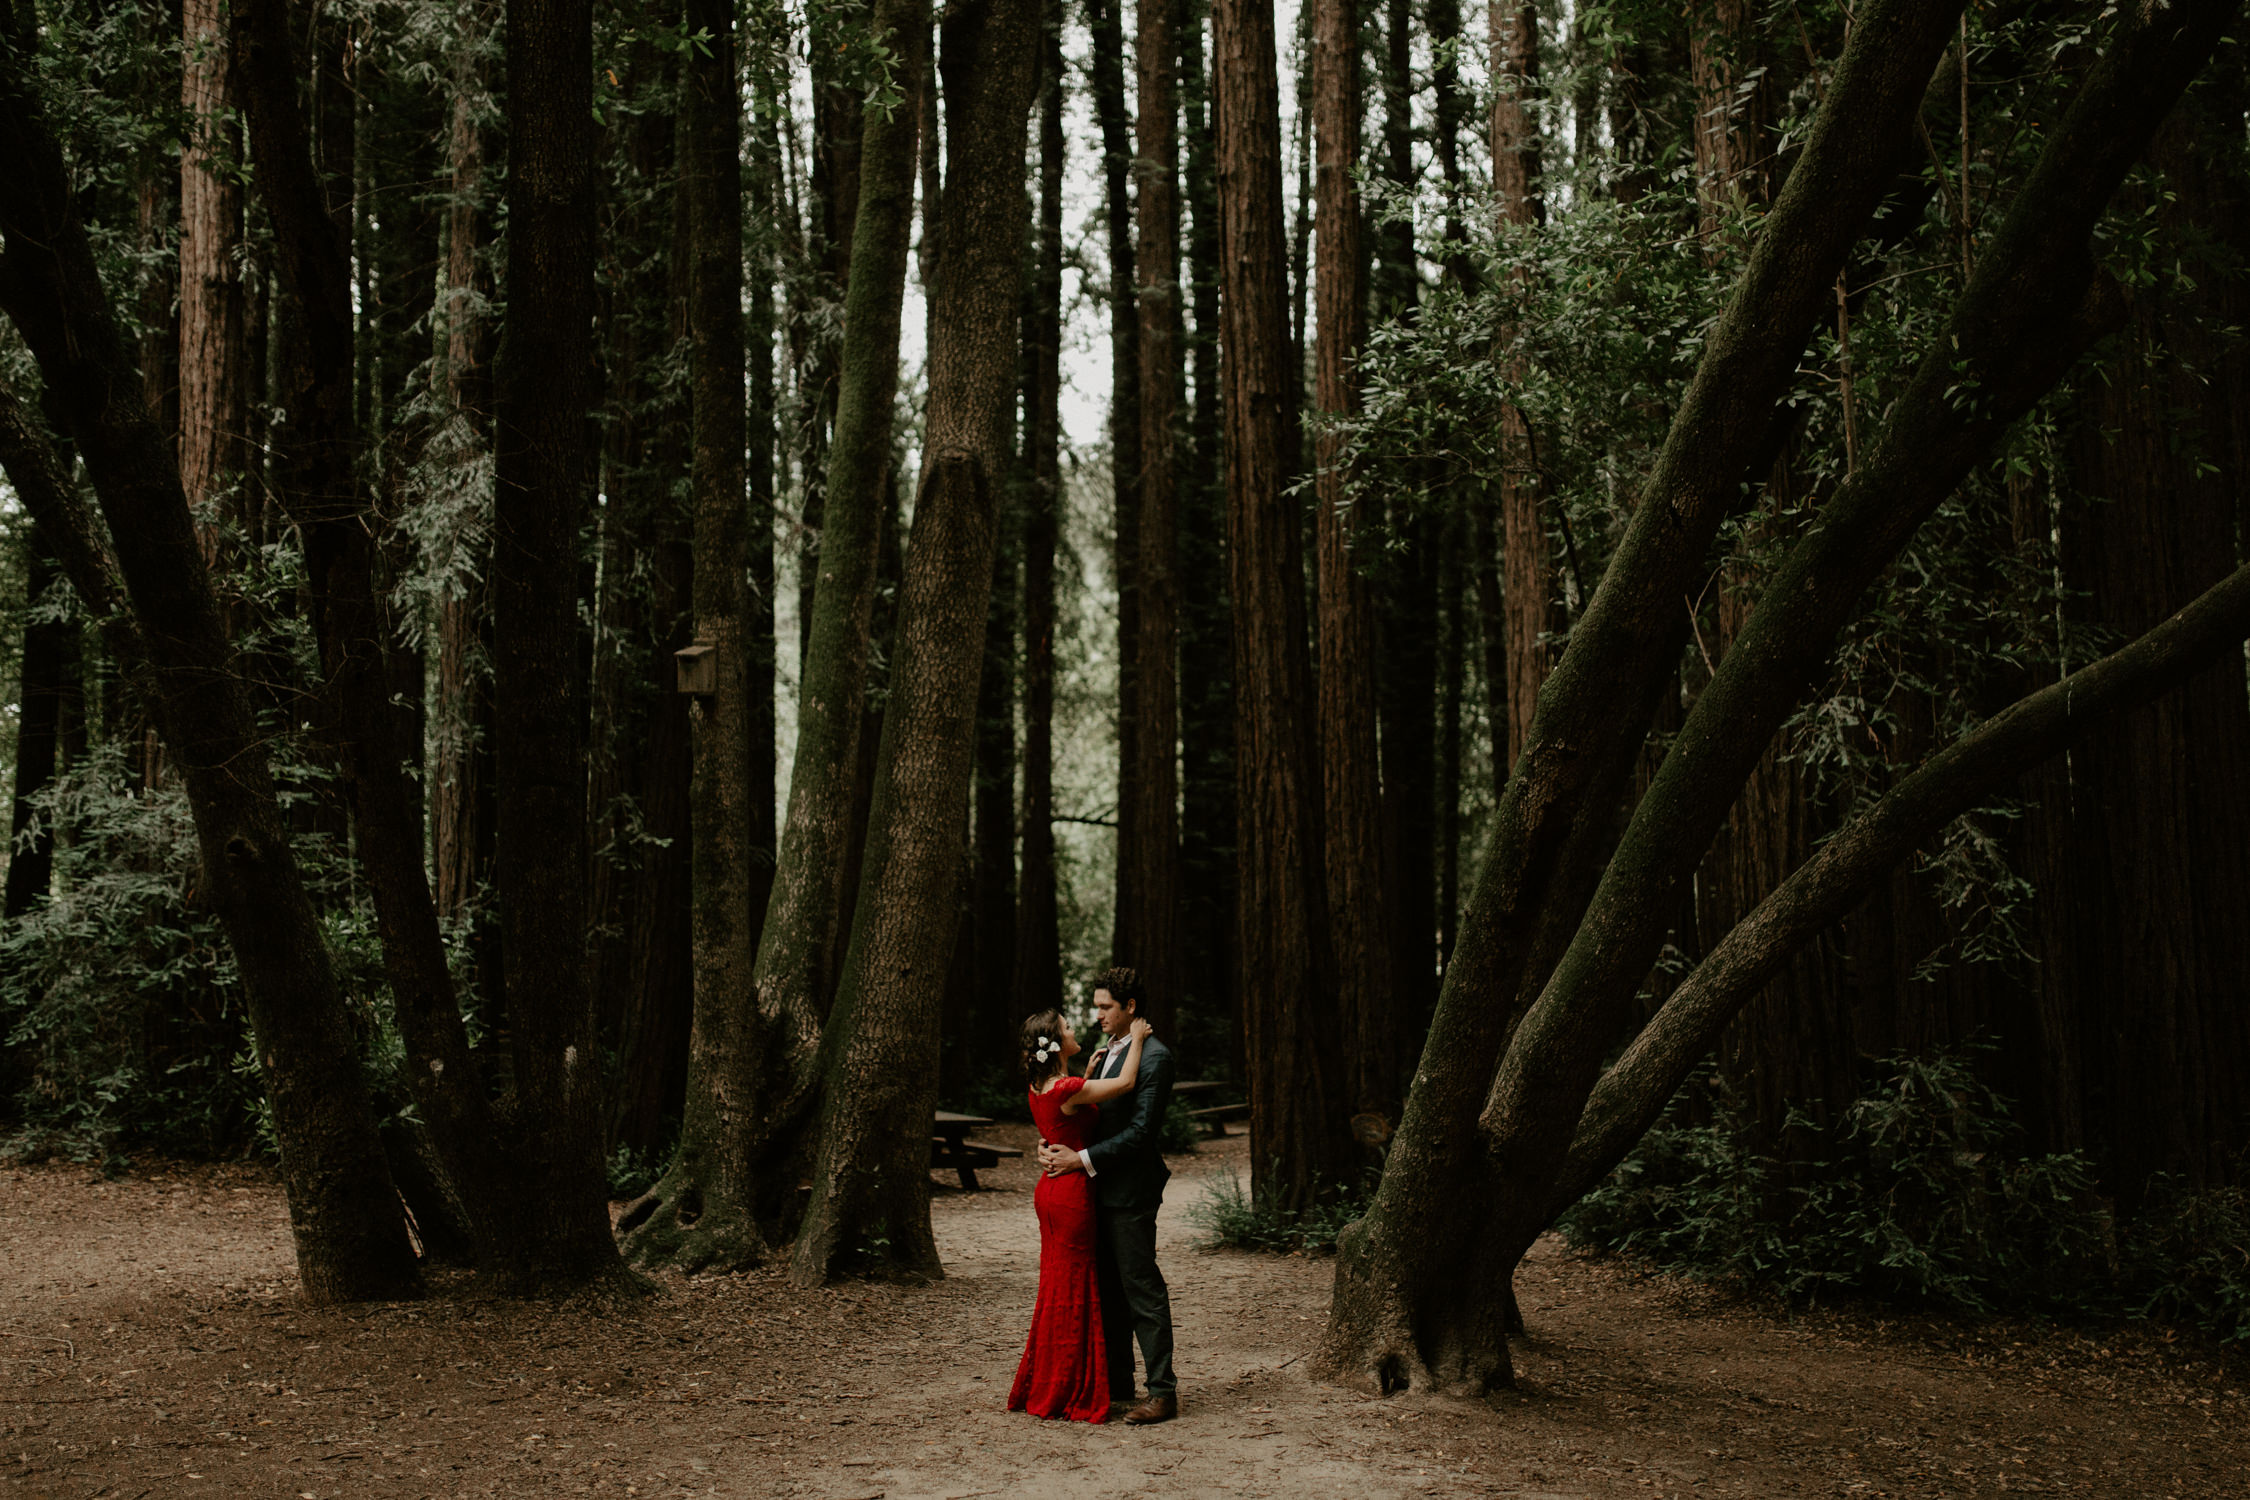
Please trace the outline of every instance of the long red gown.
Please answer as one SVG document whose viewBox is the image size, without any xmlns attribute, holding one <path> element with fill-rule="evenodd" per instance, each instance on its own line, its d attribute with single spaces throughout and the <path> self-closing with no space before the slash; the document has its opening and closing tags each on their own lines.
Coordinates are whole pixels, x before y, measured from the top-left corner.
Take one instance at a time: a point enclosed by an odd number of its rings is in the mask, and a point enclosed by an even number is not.
<svg viewBox="0 0 2250 1500">
<path fill-rule="evenodd" d="M 1026 1410 L 1037 1416 L 1099 1423 L 1106 1420 L 1110 1401 L 1096 1265 L 1096 1210 L 1091 1181 L 1083 1171 L 1039 1178 L 1033 1201 L 1041 1229 L 1040 1277 L 1031 1327 L 1008 1401 L 1008 1410 Z M 1029 1105 L 1042 1139 L 1076 1150 L 1086 1147 L 1098 1107 L 1089 1105 L 1068 1116 L 1061 1107 L 1085 1084 L 1084 1078 L 1067 1077 L 1048 1093 L 1032 1092 Z"/>
</svg>

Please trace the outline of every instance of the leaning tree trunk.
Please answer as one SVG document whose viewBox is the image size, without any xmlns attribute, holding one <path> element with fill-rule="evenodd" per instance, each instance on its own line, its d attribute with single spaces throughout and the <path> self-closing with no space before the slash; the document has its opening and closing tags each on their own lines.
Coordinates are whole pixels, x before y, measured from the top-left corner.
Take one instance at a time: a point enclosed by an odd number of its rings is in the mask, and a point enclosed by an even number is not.
<svg viewBox="0 0 2250 1500">
<path fill-rule="evenodd" d="M 1139 0 L 1137 35 L 1137 237 L 1134 255 L 1138 336 L 1139 471 L 1132 575 L 1138 598 L 1130 676 L 1134 691 L 1133 772 L 1120 788 L 1119 829 L 1132 828 L 1120 851 L 1136 865 L 1126 889 L 1136 909 L 1124 927 L 1132 946 L 1116 958 L 1140 969 L 1148 1017 L 1160 1031 L 1172 1033 L 1181 986 L 1178 730 L 1178 433 L 1180 325 L 1176 103 L 1176 0 Z"/>
<path fill-rule="evenodd" d="M 771 1253 L 768 1234 L 793 1197 L 794 1179 L 781 1171 L 817 1100 L 819 1047 L 845 884 L 885 495 L 916 166 L 917 121 L 909 108 L 868 109 L 860 152 L 835 438 L 830 451 L 789 802 L 750 987 L 755 1009 L 728 1041 L 740 1053 L 708 1076 L 734 1078 L 743 1092 L 724 1106 L 696 1097 L 705 1084 L 693 1079 L 679 1155 L 665 1177 L 619 1220 L 628 1256 L 639 1263 L 737 1267 L 759 1263 Z M 905 98 L 919 93 L 929 30 L 928 10 L 921 0 L 885 0 L 874 16 L 877 34 L 891 38 Z"/>
<path fill-rule="evenodd" d="M 1262 1205 L 1297 1211 L 1348 1178 L 1354 1162 L 1344 1097 L 1334 986 L 1327 947 L 1319 766 L 1306 621 L 1301 513 L 1285 492 L 1287 455 L 1293 451 L 1298 377 L 1289 360 L 1276 62 L 1271 7 L 1263 0 L 1221 0 L 1214 17 L 1218 187 L 1223 275 L 1224 398 L 1235 658 L 1241 1004 L 1248 1057 L 1254 1195 Z"/>
<path fill-rule="evenodd" d="M 1996 440 L 2119 318 L 2117 290 L 2094 274 L 2089 238 L 2111 195 L 2210 50 L 2235 5 L 2214 3 L 2164 12 L 2152 23 L 2127 21 L 2057 128 L 1941 332 L 1862 459 L 1822 510 L 1822 523 L 1792 549 L 1681 728 L 1624 833 L 1568 948 L 1509 1046 L 1479 1122 L 1499 1172 L 1497 1251 L 1511 1267 L 1546 1224 L 1556 1176 L 1604 1058 L 1625 1038 L 1635 995 L 1655 959 L 1677 897 L 1772 737 L 1796 706 L 1865 591 Z M 1965 380 L 1979 392 L 1973 406 L 1957 399 Z"/>
<path fill-rule="evenodd" d="M 929 1219 L 928 1130 L 937 1080 L 928 1055 L 953 929 L 982 642 L 1000 493 L 1008 471 L 1025 205 L 1021 166 L 1041 28 L 1038 0 L 994 0 L 983 11 L 949 17 L 944 30 L 948 170 L 939 213 L 926 445 L 902 590 L 895 663 L 852 940 L 823 1050 L 826 1079 L 810 1201 L 791 1264 L 792 1280 L 810 1286 L 844 1274 L 941 1275 Z M 922 1065 L 899 1066 L 920 1047 Z"/>
<path fill-rule="evenodd" d="M 1513 1304 L 1506 1278 L 1490 1275 L 1491 1231 L 1483 1211 L 1493 1198 L 1472 1132 L 1524 992 L 1574 928 L 1651 709 L 1684 637 L 1678 599 L 1692 596 L 1709 544 L 1732 507 L 1811 329 L 1830 303 L 1835 273 L 1893 179 L 1925 83 L 1957 11 L 1947 0 L 1894 0 L 1864 8 L 1834 74 L 1818 121 L 1710 339 L 1603 581 L 1574 630 L 1570 648 L 1542 690 L 1528 740 L 1495 811 L 1490 843 L 1380 1188 L 1368 1214 L 1344 1236 L 1322 1364 L 1337 1377 L 1375 1388 L 1483 1390 L 1510 1377 L 1505 1333 Z"/>
<path fill-rule="evenodd" d="M 354 1030 L 330 966 L 321 926 L 294 862 L 247 694 L 237 674 L 168 438 L 149 414 L 102 283 L 61 155 L 29 83 L 28 35 L 0 32 L 0 152 L 13 166 L 0 176 L 0 301 L 38 362 L 95 484 L 146 646 L 168 751 L 187 788 L 198 834 L 206 892 L 237 957 L 273 1114 L 304 1292 L 318 1302 L 396 1297 L 415 1289 L 417 1271 L 357 1057 Z M 56 536 L 55 546 L 91 554 L 91 544 Z"/>
<path fill-rule="evenodd" d="M 592 18 L 589 0 L 508 0 L 505 55 L 508 126 L 506 308 L 495 370 L 495 548 L 492 574 L 495 757 L 505 769 L 497 800 L 496 880 L 503 914 L 518 1143 L 515 1168 L 524 1191 L 529 1278 L 541 1282 L 614 1282 L 622 1274 L 607 1212 L 602 1160 L 602 1071 L 585 961 L 586 809 L 582 680 L 578 662 L 579 535 L 588 508 L 591 459 L 593 260 Z"/>
</svg>

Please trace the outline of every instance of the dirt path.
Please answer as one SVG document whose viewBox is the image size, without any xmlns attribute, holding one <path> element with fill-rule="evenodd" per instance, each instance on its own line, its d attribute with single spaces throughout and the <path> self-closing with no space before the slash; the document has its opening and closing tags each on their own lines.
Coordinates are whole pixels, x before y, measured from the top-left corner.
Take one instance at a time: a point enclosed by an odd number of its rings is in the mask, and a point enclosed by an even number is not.
<svg viewBox="0 0 2250 1500">
<path fill-rule="evenodd" d="M 2123 1339 L 1828 1315 L 1787 1323 L 1683 1285 L 1541 1248 L 1518 1281 L 1534 1337 L 1521 1355 L 1522 1388 L 1483 1402 L 1403 1397 L 1379 1402 L 1311 1382 L 1304 1368 L 1328 1294 L 1329 1262 L 1197 1251 L 1183 1211 L 1215 1173 L 1240 1168 L 1236 1141 L 1179 1161 L 1160 1240 L 1174 1292 L 1184 1419 L 1152 1430 L 1056 1425 L 1000 1411 L 1034 1290 L 1035 1236 L 1025 1167 L 988 1174 L 991 1192 L 939 1195 L 935 1223 L 950 1275 L 930 1288 L 856 1286 L 803 1295 L 774 1275 L 664 1281 L 660 1295 L 623 1316 L 442 1294 L 421 1302 L 311 1311 L 296 1301 L 280 1194 L 260 1173 L 204 1170 L 104 1184 L 75 1168 L 0 1169 L 0 1496 L 149 1500 L 177 1497 L 724 1496 L 808 1500 L 992 1496 L 1744 1496 L 1965 1496 L 2017 1492 L 2132 1497 L 2241 1495 L 2250 1481 L 2244 1374 L 2170 1352 L 2155 1335 Z"/>
</svg>

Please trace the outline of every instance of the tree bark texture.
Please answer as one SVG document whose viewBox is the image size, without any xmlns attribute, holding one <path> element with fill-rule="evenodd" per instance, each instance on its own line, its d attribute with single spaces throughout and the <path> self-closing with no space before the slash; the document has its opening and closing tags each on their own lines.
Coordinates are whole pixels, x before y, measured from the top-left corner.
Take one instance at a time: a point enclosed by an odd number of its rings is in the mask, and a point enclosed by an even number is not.
<svg viewBox="0 0 2250 1500">
<path fill-rule="evenodd" d="M 713 1128 L 687 1131 L 672 1170 L 619 1220 L 628 1256 L 641 1264 L 742 1265 L 760 1260 L 793 1201 L 794 1174 L 783 1169 L 818 1097 L 820 1032 L 835 982 L 832 956 L 854 886 L 851 867 L 853 812 L 890 453 L 902 302 L 910 247 L 918 123 L 910 107 L 865 112 L 857 184 L 834 441 L 829 453 L 788 807 L 753 971 L 755 1015 L 744 1023 L 738 1071 L 748 1094 L 721 1110 L 690 1095 L 690 1117 Z M 930 16 L 921 0 L 886 0 L 873 19 L 898 59 L 900 91 L 910 100 L 920 95 Z"/>
<path fill-rule="evenodd" d="M 1186 256 L 1194 323 L 1187 354 L 1193 385 L 1179 495 L 1179 705 L 1181 804 L 1181 970 L 1177 992 L 1194 1001 L 1211 1037 L 1231 1036 L 1239 1051 L 1239 1027 L 1217 1025 L 1233 1020 L 1236 877 L 1231 623 L 1225 542 L 1227 503 L 1222 468 L 1219 303 L 1219 237 L 1209 83 L 1202 43 L 1209 10 L 1205 0 L 1188 0 L 1188 21 L 1178 28 L 1182 61 L 1187 202 L 1191 217 Z M 1185 1066 L 1216 1069 L 1219 1056 L 1191 1057 Z"/>
<path fill-rule="evenodd" d="M 1130 965 L 1137 940 L 1130 927 L 1140 907 L 1132 886 L 1140 867 L 1134 843 L 1137 831 L 1126 814 L 1139 798 L 1132 784 L 1138 772 L 1138 577 L 1139 484 L 1144 466 L 1141 448 L 1139 322 L 1135 306 L 1136 274 L 1131 191 L 1134 122 L 1126 100 L 1122 0 L 1088 0 L 1087 20 L 1091 35 L 1091 82 L 1095 114 L 1101 134 L 1108 256 L 1111 359 L 1110 453 L 1113 485 L 1113 549 L 1118 615 L 1118 820 L 1111 962 Z"/>
<path fill-rule="evenodd" d="M 1709 544 L 1732 506 L 1810 331 L 1831 302 L 1835 273 L 1894 176 L 1926 81 L 1955 17 L 1946 0 L 1896 0 L 1864 9 L 1829 84 L 1827 103 L 1718 320 L 1604 577 L 1541 693 L 1527 742 L 1496 809 L 1487 853 L 1375 1202 L 1339 1245 L 1338 1285 L 1322 1359 L 1339 1377 L 1375 1388 L 1482 1390 L 1510 1378 L 1505 1336 L 1513 1298 L 1486 1258 L 1497 1251 L 1483 1210 L 1493 1202 L 1472 1129 L 1524 993 L 1575 927 L 1642 733 L 1683 638 L 1678 599 L 1691 595 Z"/>
<path fill-rule="evenodd" d="M 590 496 L 594 263 L 591 12 L 588 0 L 508 0 L 505 55 L 509 136 L 506 308 L 495 372 L 495 547 L 492 573 L 496 760 L 504 769 L 497 797 L 496 873 L 508 956 L 507 998 L 518 1117 L 525 1127 L 517 1164 L 529 1207 L 534 1282 L 611 1281 L 622 1275 L 605 1205 L 601 1131 L 602 1077 L 585 962 L 586 802 L 582 679 L 578 669 L 578 546 Z"/>
<path fill-rule="evenodd" d="M 688 313 L 693 458 L 690 481 L 695 530 L 694 607 L 696 641 L 717 659 L 716 693 L 693 704 L 691 812 L 693 830 L 692 933 L 694 1007 L 683 1130 L 714 1180 L 694 1229 L 730 1270 L 767 1254 L 752 1208 L 757 1094 L 752 1033 L 758 1022 L 753 971 L 761 913 L 750 909 L 755 852 L 750 764 L 752 650 L 748 632 L 744 357 L 740 171 L 741 135 L 733 9 L 721 0 L 690 0 L 684 24 L 711 37 L 708 49 L 688 53 L 684 63 L 681 159 L 689 250 Z"/>
<path fill-rule="evenodd" d="M 894 674 L 851 944 L 823 1049 L 826 1080 L 810 1201 L 791 1264 L 792 1280 L 810 1286 L 843 1274 L 941 1275 L 929 1222 L 928 1124 L 935 1101 L 935 1071 L 896 1066 L 903 1050 L 932 1035 L 953 928 L 983 635 L 1001 489 L 1009 466 L 1025 205 L 1022 167 L 1041 31 L 1038 0 L 993 0 L 987 7 L 949 14 L 942 31 L 947 160 L 936 258 L 926 446 L 902 589 Z"/>
<path fill-rule="evenodd" d="M 1367 269 L 1357 185 L 1361 125 L 1359 19 L 1354 0 L 1319 0 L 1311 21 L 1312 100 L 1315 161 L 1316 313 L 1314 452 L 1318 587 L 1318 716 L 1328 939 L 1342 1031 L 1343 1103 L 1364 1130 L 1386 1135 L 1392 1117 L 1393 982 L 1384 884 L 1376 686 L 1376 602 L 1370 575 L 1379 529 L 1369 514 L 1373 499 L 1355 491 L 1348 474 L 1344 425 L 1360 411 L 1358 364 L 1366 340 Z"/>
<path fill-rule="evenodd" d="M 356 1055 L 353 1030 L 330 966 L 321 930 L 288 845 L 262 747 L 191 521 L 172 443 L 148 413 L 139 372 L 128 358 L 72 197 L 61 154 L 28 82 L 28 34 L 0 34 L 0 154 L 16 165 L 0 178 L 0 301 L 37 359 L 100 497 L 146 646 L 168 750 L 186 785 L 202 851 L 205 888 L 236 953 L 273 1113 L 304 1292 L 315 1302 L 394 1297 L 411 1292 L 419 1279 Z"/>
<path fill-rule="evenodd" d="M 1050 0 L 1043 21 L 1039 139 L 1040 165 L 1035 267 L 1025 343 L 1028 378 L 1025 405 L 1031 473 L 1023 524 L 1023 774 L 1021 846 L 1012 1012 L 1018 1018 L 1062 1002 L 1053 784 L 1053 727 L 1055 700 L 1056 557 L 1060 486 L 1060 371 L 1063 255 L 1062 200 L 1066 147 L 1060 5 Z"/>
<path fill-rule="evenodd" d="M 1241 990 L 1252 1116 L 1253 1193 L 1260 1203 L 1286 1210 L 1303 1209 L 1350 1178 L 1357 1165 L 1349 1131 L 1328 940 L 1317 710 L 1307 643 L 1301 510 L 1284 493 L 1299 378 L 1289 361 L 1275 37 L 1269 0 L 1220 0 L 1213 13 L 1216 141 L 1221 237 L 1224 401 L 1235 661 Z"/>
<path fill-rule="evenodd" d="M 245 298 L 240 261 L 243 206 L 230 48 L 218 0 L 182 0 L 182 107 L 186 119 L 180 159 L 180 456 L 183 484 L 192 512 L 218 498 L 230 482 L 240 482 L 246 468 L 249 402 L 244 341 Z M 208 563 L 219 561 L 219 528 L 207 520 L 199 524 Z"/>
<path fill-rule="evenodd" d="M 1137 864 L 1128 888 L 1137 910 L 1125 925 L 1132 944 L 1116 958 L 1140 970 L 1146 1016 L 1163 1034 L 1172 1035 L 1181 991 L 1178 686 L 1181 300 L 1179 282 L 1177 0 L 1137 0 L 1136 290 L 1140 439 L 1133 572 L 1138 599 L 1131 675 L 1135 694 L 1134 773 L 1122 786 L 1119 829 L 1132 828 L 1123 848 Z"/>
<path fill-rule="evenodd" d="M 1500 581 L 1504 643 L 1506 739 L 1493 747 L 1504 778 L 1521 754 L 1553 655 L 1548 640 L 1563 622 L 1557 617 L 1553 564 L 1532 437 L 1525 413 L 1511 402 L 1501 412 L 1501 472 L 1498 485 Z M 1538 15 L 1533 0 L 1493 0 L 1489 12 L 1490 63 L 1497 81 L 1490 119 L 1495 197 L 1502 226 L 1514 235 L 1528 233 L 1544 222 L 1542 167 L 1538 132 L 1531 105 L 1538 86 Z"/>
</svg>

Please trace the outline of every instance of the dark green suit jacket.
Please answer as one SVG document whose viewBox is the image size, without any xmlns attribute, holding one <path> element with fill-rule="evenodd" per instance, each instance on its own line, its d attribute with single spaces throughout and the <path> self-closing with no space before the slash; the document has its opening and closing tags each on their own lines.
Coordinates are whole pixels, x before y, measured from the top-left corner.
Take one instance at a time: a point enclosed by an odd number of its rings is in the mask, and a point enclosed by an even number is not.
<svg viewBox="0 0 2250 1500">
<path fill-rule="evenodd" d="M 1133 1093 L 1100 1106 L 1087 1154 L 1093 1166 L 1097 1201 L 1102 1207 L 1148 1211 L 1159 1207 L 1170 1174 L 1160 1152 L 1161 1131 L 1168 1109 L 1175 1075 L 1172 1055 L 1161 1041 L 1151 1036 L 1145 1043 Z M 1102 1075 L 1110 1076 L 1122 1067 L 1123 1051 L 1103 1059 Z"/>
</svg>

